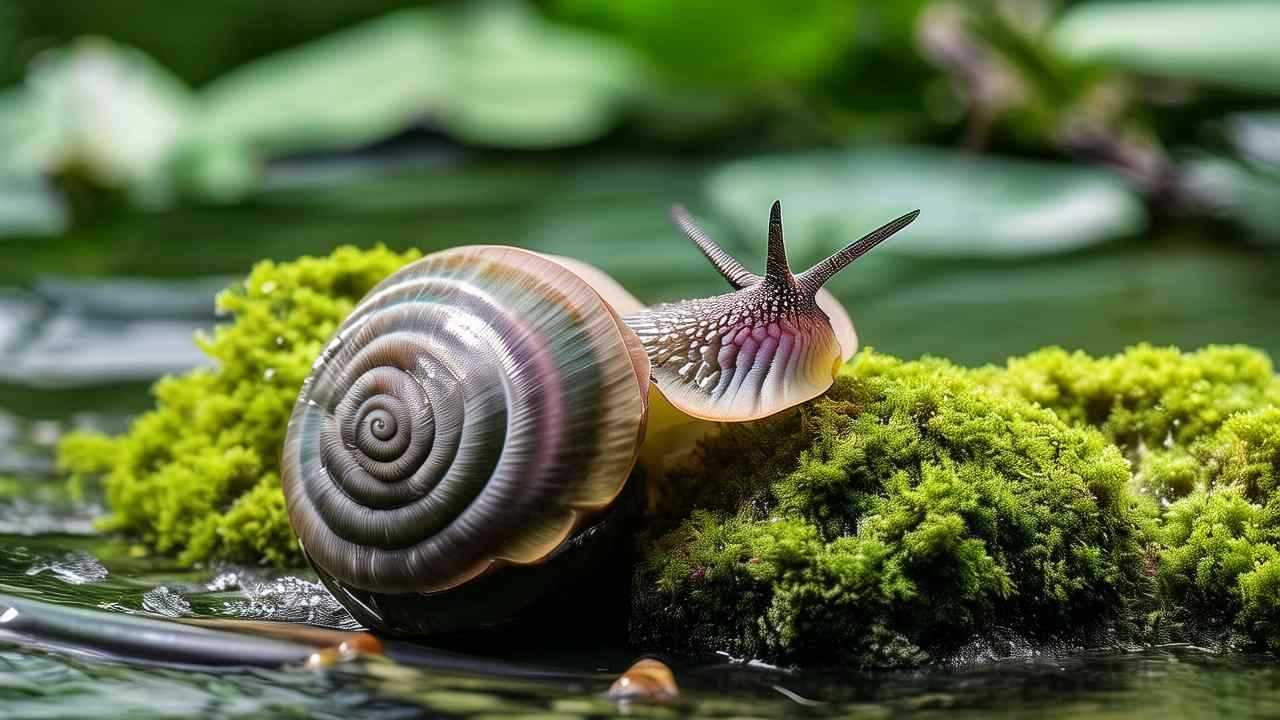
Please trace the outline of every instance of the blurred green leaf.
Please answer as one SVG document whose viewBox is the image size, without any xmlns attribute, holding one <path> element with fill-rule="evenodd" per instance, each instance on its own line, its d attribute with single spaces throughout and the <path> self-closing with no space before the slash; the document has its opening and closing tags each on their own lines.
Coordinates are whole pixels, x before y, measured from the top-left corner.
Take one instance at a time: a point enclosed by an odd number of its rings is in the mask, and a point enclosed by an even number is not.
<svg viewBox="0 0 1280 720">
<path fill-rule="evenodd" d="M 449 93 L 447 38 L 448 29 L 440 14 L 412 9 L 387 15 L 323 39 L 244 65 L 210 84 L 200 94 L 200 116 L 193 130 L 193 144 L 242 143 L 265 155 L 348 147 L 368 142 L 400 130 L 422 118 L 427 108 L 441 105 Z"/>
<path fill-rule="evenodd" d="M 876 253 L 936 256 L 1019 256 L 1068 251 L 1139 232 L 1146 225 L 1143 204 L 1118 176 L 1094 168 L 1002 159 L 920 148 L 888 147 L 762 157 L 733 162 L 712 175 L 707 190 L 714 205 L 750 238 L 764 234 L 769 206 L 776 199 L 782 200 L 787 239 L 795 264 L 817 260 L 880 225 L 914 208 L 922 209 L 920 218 Z"/>
<path fill-rule="evenodd" d="M 1280 2 L 1253 0 L 1226 2 L 1209 0 L 1155 0 L 1147 2 L 1083 3 L 1070 8 L 1052 31 L 1052 43 L 1070 58 L 1158 76 L 1197 81 L 1244 90 L 1271 93 L 1280 92 L 1280 54 L 1277 50 L 1280 34 Z"/>
<path fill-rule="evenodd" d="M 1241 155 L 1252 162 L 1280 172 L 1280 111 L 1237 113 L 1226 119 L 1227 134 L 1232 143 Z"/>
<path fill-rule="evenodd" d="M 8 0 L 0 5 L 0 50 L 6 33 L 13 37 L 9 58 L 22 70 L 33 55 L 45 48 L 66 44 L 83 35 L 99 35 L 142 50 L 194 86 L 202 86 L 232 68 L 282 48 L 291 47 L 398 8 L 421 4 L 420 0 L 226 0 L 198 3 L 176 3 L 171 0 L 130 0 L 126 3 L 71 0 Z"/>
<path fill-rule="evenodd" d="M 65 231 L 68 221 L 68 211 L 62 199 L 48 184 L 44 179 L 37 176 L 0 176 L 0 244 L 7 236 L 55 235 Z"/>
<path fill-rule="evenodd" d="M 1125 244 L 1081 255 L 1026 258 L 999 263 L 914 260 L 914 272 L 887 284 L 867 268 L 850 268 L 849 291 L 837 289 L 837 296 L 847 304 L 865 345 L 900 356 L 942 355 L 963 364 L 1002 363 L 1007 356 L 1053 345 L 1097 354 L 1112 353 L 1139 342 L 1197 347 L 1213 343 L 1248 343 L 1274 354 L 1280 352 L 1280 329 L 1275 310 L 1280 294 L 1274 279 L 1280 271 L 1280 255 L 1244 251 L 1205 239 L 1194 243 L 1180 243 L 1167 235 L 1159 245 Z"/>
<path fill-rule="evenodd" d="M 33 62 L 23 89 L 7 94 L 0 107 L 0 164 L 11 170 L 83 176 L 98 186 L 127 189 L 142 203 L 161 202 L 167 193 L 165 165 L 188 125 L 191 109 L 189 91 L 178 79 L 141 52 L 97 38 L 84 38 L 68 47 L 44 53 Z"/>
<path fill-rule="evenodd" d="M 60 136 L 54 119 L 48 116 L 48 108 L 39 103 L 32 93 L 21 88 L 0 93 L 0 174 L 36 175 L 54 166 L 60 152 Z"/>
<path fill-rule="evenodd" d="M 1272 243 L 1280 242 L 1280 168 L 1267 168 L 1240 162 L 1232 158 L 1212 156 L 1205 154 L 1184 162 L 1184 171 L 1188 182 L 1200 196 L 1209 199 L 1212 204 L 1212 210 L 1222 217 L 1246 228 L 1254 239 Z"/>
<path fill-rule="evenodd" d="M 406 10 L 371 21 L 336 35 L 246 65 L 212 84 L 201 95 L 202 112 L 180 164 L 180 172 L 197 195 L 228 200 L 256 185 L 255 162 L 301 151 L 348 149 L 372 143 L 418 125 L 433 124 L 469 143 L 518 148 L 559 147 L 587 142 L 610 130 L 624 104 L 645 86 L 646 78 L 632 55 L 609 41 L 546 23 L 521 3 L 511 0 L 451 11 Z"/>
<path fill-rule="evenodd" d="M 522 5 L 512 2 L 490 2 L 468 10 L 458 21 L 449 53 L 454 62 L 450 93 L 437 113 L 440 121 L 452 135 L 476 144 L 528 148 L 564 146 L 590 141 L 611 129 L 621 109 L 644 88 L 648 81 L 634 55 L 607 39 L 544 22 Z"/>
<path fill-rule="evenodd" d="M 614 0 L 557 0 L 551 10 L 562 18 L 614 34 L 641 50 L 675 82 L 687 85 L 717 85 L 748 89 L 764 85 L 811 81 L 828 69 L 854 44 L 858 3 L 847 0 L 804 0 L 786 3 L 722 3 L 651 0 L 644 2 L 618 2 Z"/>
</svg>

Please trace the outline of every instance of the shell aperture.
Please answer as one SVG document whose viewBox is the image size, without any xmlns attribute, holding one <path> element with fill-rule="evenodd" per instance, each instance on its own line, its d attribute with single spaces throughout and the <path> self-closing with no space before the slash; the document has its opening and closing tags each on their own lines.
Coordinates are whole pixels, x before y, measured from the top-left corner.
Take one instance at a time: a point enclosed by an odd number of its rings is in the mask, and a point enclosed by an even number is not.
<svg viewBox="0 0 1280 720">
<path fill-rule="evenodd" d="M 434 592 L 454 587 L 500 563 L 536 563 L 552 552 L 593 513 L 609 504 L 621 490 L 634 463 L 644 428 L 648 370 L 636 339 L 590 285 L 550 258 L 514 248 L 479 246 L 443 251 L 418 260 L 384 281 L 358 305 L 317 360 L 299 398 L 287 433 L 282 474 L 291 523 L 313 564 L 354 588 L 383 592 Z"/>
</svg>

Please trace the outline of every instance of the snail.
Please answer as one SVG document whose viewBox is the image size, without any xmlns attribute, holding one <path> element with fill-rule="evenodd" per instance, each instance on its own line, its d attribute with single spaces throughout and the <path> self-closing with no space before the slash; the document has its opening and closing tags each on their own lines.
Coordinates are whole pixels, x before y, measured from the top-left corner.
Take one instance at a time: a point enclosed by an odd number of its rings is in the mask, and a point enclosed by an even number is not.
<svg viewBox="0 0 1280 720">
<path fill-rule="evenodd" d="M 856 350 L 857 338 L 850 318 L 822 284 L 917 217 L 918 210 L 895 219 L 799 274 L 791 273 L 784 246 L 780 203 L 770 212 L 766 272 L 757 276 L 721 248 L 677 205 L 671 218 L 734 289 L 724 295 L 645 307 L 602 271 L 575 260 L 504 246 L 465 246 L 429 254 L 379 283 L 355 308 L 314 363 L 288 424 L 281 476 L 290 523 L 310 563 L 330 591 L 363 625 L 396 635 L 436 635 L 501 624 L 555 588 L 559 578 L 591 572 L 615 552 L 627 525 L 617 519 L 636 505 L 632 472 L 644 446 L 698 433 L 695 426 L 760 419 L 818 396 L 832 384 L 836 369 Z"/>
</svg>

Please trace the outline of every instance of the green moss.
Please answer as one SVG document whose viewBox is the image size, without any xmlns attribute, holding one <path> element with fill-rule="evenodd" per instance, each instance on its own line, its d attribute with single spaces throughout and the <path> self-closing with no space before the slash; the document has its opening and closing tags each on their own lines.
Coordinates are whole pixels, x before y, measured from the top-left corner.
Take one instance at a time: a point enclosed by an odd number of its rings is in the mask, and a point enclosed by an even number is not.
<svg viewBox="0 0 1280 720">
<path fill-rule="evenodd" d="M 1042 641 L 1106 629 L 1136 632 L 1142 613 L 1149 613 L 1148 639 L 1216 639 L 1226 644 L 1280 651 L 1280 383 L 1266 354 L 1244 347 L 1211 347 L 1189 353 L 1143 345 L 1101 359 L 1052 348 L 990 367 L 966 370 L 937 359 L 907 362 L 872 353 L 861 354 L 826 397 L 792 414 L 733 428 L 706 444 L 672 481 L 696 512 L 680 525 L 666 517 L 638 575 L 635 624 L 640 640 L 683 650 L 722 650 L 783 661 L 891 663 L 944 655 L 958 645 L 999 629 Z"/>
<path fill-rule="evenodd" d="M 1280 494 L 1275 493 L 1280 475 L 1280 382 L 1267 355 L 1243 346 L 1214 346 L 1190 353 L 1143 345 L 1113 357 L 1097 358 L 1050 349 L 1008 362 L 1006 370 L 979 370 L 989 387 L 1043 404 L 1075 423 L 1095 425 L 1123 448 L 1135 464 L 1135 487 L 1162 507 L 1159 556 L 1155 565 L 1159 581 L 1157 636 L 1280 652 Z"/>
<path fill-rule="evenodd" d="M 1177 628 L 1186 627 L 1200 633 L 1214 633 L 1232 643 L 1237 640 L 1248 647 L 1280 651 L 1280 493 L 1276 493 L 1280 470 L 1280 408 L 1268 407 L 1229 418 L 1214 434 L 1195 443 L 1187 454 L 1192 460 L 1194 490 L 1170 506 L 1164 517 L 1159 575 L 1163 605 L 1162 619 Z"/>
<path fill-rule="evenodd" d="M 1159 577 L 1164 597 L 1174 600 L 1175 616 L 1202 624 L 1208 629 L 1230 626 L 1244 604 L 1239 585 L 1241 576 L 1250 572 L 1259 564 L 1276 557 L 1276 549 L 1267 543 L 1264 509 L 1247 500 L 1239 487 L 1226 487 L 1213 492 L 1200 491 L 1174 503 L 1166 514 L 1162 537 L 1166 548 L 1161 557 Z"/>
<path fill-rule="evenodd" d="M 209 337 L 197 338 L 201 349 L 213 360 L 213 367 L 162 379 L 153 387 L 157 408 L 137 418 L 125 435 L 111 438 L 90 434 L 73 434 L 62 443 L 59 453 L 60 467 L 77 478 L 101 478 L 111 513 L 102 523 L 104 529 L 134 536 L 157 551 L 174 554 L 188 564 L 215 559 L 295 565 L 301 558 L 287 524 L 278 476 L 280 453 L 287 421 L 301 384 L 324 343 L 360 298 L 379 281 L 415 257 L 415 253 L 397 254 L 385 249 L 360 250 L 346 246 L 323 258 L 305 257 L 288 263 L 260 262 L 244 282 L 224 291 L 217 299 L 218 312 L 232 318 Z"/>
<path fill-rule="evenodd" d="M 1052 412 L 1015 397 L 987 390 L 971 373 L 940 360 L 906 362 L 866 352 L 845 369 L 830 393 L 790 418 L 772 419 L 754 431 L 777 436 L 777 425 L 798 424 L 809 443 L 780 474 L 774 461 L 735 481 L 721 476 L 744 469 L 705 462 L 745 438 L 745 432 L 731 432 L 707 444 L 695 460 L 700 482 L 744 489 L 741 501 L 698 512 L 655 542 L 639 577 L 636 624 L 640 639 L 681 650 L 719 650 L 791 662 L 893 662 L 952 651 L 987 627 L 1000 626 L 1047 640 L 1102 626 L 1144 591 L 1149 518 L 1128 488 L 1130 468 L 1119 450 L 1095 430 L 1068 425 Z"/>
<path fill-rule="evenodd" d="M 1114 356 L 1096 358 L 1051 347 L 1008 362 L 1004 368 L 987 368 L 977 371 L 979 381 L 997 391 L 1022 397 L 1053 410 L 1069 422 L 1097 427 L 1130 453 L 1142 446 L 1162 447 L 1168 444 L 1188 444 L 1213 432 L 1233 414 L 1280 403 L 1280 382 L 1267 355 L 1245 346 L 1213 346 L 1185 354 L 1175 349 L 1139 345 Z"/>
</svg>

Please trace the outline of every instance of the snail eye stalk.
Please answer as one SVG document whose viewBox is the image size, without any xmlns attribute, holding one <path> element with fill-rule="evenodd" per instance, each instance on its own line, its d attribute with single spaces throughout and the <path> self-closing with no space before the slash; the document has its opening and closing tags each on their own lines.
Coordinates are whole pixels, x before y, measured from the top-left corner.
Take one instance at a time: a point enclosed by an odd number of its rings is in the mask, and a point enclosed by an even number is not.
<svg viewBox="0 0 1280 720">
<path fill-rule="evenodd" d="M 713 297 L 659 305 L 626 316 L 623 321 L 638 334 L 649 357 L 655 386 L 678 408 L 691 416 L 720 421 L 741 421 L 765 417 L 815 397 L 831 386 L 837 366 L 856 350 L 856 336 L 842 307 L 821 287 L 837 273 L 915 220 L 918 209 L 887 223 L 796 276 L 791 271 L 785 246 L 780 203 L 775 201 L 770 211 L 765 275 L 755 275 L 710 238 L 679 205 L 671 211 L 674 222 L 736 291 Z"/>
</svg>

